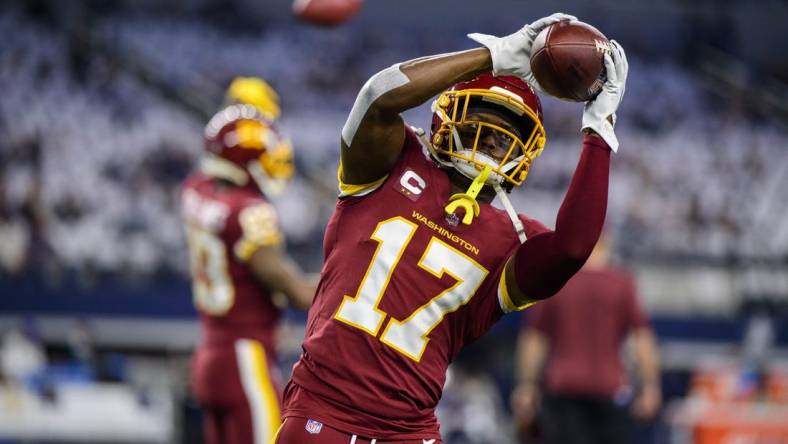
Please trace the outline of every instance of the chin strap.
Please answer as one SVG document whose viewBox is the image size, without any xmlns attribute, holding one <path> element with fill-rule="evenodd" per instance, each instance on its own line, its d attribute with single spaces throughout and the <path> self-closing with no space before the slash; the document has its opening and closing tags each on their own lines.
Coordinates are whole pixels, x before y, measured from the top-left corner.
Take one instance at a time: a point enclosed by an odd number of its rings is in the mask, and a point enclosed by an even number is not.
<svg viewBox="0 0 788 444">
<path fill-rule="evenodd" d="M 199 167 L 201 172 L 210 176 L 226 180 L 233 183 L 238 186 L 245 186 L 249 181 L 249 174 L 244 169 L 225 159 L 213 154 L 206 154 L 200 161 Z"/>
<path fill-rule="evenodd" d="M 506 211 L 509 216 L 521 243 L 524 243 L 527 239 L 523 225 L 507 196 L 506 193 L 499 184 L 495 183 L 493 186 L 497 194 L 504 206 Z"/>
<path fill-rule="evenodd" d="M 446 214 L 453 214 L 457 208 L 461 206 L 466 210 L 462 222 L 467 225 L 471 224 L 474 216 L 478 216 L 480 208 L 475 198 L 484 186 L 487 179 L 493 169 L 488 165 L 484 169 L 473 181 L 466 193 L 458 193 L 451 196 L 448 204 L 445 208 Z M 497 195 L 501 200 L 510 219 L 521 243 L 524 243 L 527 239 L 524 227 L 501 185 L 496 183 L 492 185 Z M 414 128 L 414 130 L 421 140 L 423 145 L 432 153 L 432 146 L 426 136 L 425 131 L 419 128 Z M 432 158 L 445 166 L 452 166 L 450 162 L 446 162 L 439 159 L 439 156 L 433 154 Z M 461 147 L 461 141 L 458 141 Z"/>
<path fill-rule="evenodd" d="M 491 171 L 491 166 L 486 166 L 482 171 L 473 181 L 465 193 L 457 193 L 451 196 L 448 204 L 445 208 L 446 214 L 452 214 L 460 207 L 465 208 L 465 215 L 463 216 L 462 223 L 467 225 L 471 224 L 474 216 L 478 216 L 480 212 L 480 208 L 476 198 L 484 186 L 487 179 Z"/>
</svg>

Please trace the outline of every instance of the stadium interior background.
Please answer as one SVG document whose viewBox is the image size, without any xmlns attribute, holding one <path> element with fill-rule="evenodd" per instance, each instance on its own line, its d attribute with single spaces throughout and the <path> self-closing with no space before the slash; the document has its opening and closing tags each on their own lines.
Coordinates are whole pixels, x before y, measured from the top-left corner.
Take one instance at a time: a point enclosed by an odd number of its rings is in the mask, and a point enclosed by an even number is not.
<svg viewBox="0 0 788 444">
<path fill-rule="evenodd" d="M 636 273 L 640 294 L 659 337 L 665 405 L 656 422 L 643 426 L 637 442 L 696 443 L 704 421 L 723 423 L 745 415 L 788 424 L 788 56 L 788 4 L 785 0 L 725 1 L 460 1 L 368 0 L 360 14 L 344 26 L 325 30 L 297 21 L 286 0 L 70 1 L 5 1 L 0 4 L 0 371 L 28 375 L 22 391 L 10 389 L 8 373 L 0 387 L 0 442 L 199 442 L 199 413 L 188 393 L 189 354 L 199 335 L 188 282 L 187 259 L 176 196 L 178 187 L 202 152 L 201 128 L 220 103 L 225 86 L 236 75 L 258 75 L 269 81 L 282 97 L 282 126 L 294 143 L 298 173 L 288 192 L 276 202 L 292 255 L 311 273 L 320 270 L 323 228 L 335 204 L 339 131 L 362 83 L 379 69 L 414 57 L 472 47 L 466 32 L 509 33 L 531 20 L 558 10 L 577 15 L 625 45 L 632 69 L 617 128 L 622 148 L 614 159 L 607 227 L 613 238 L 617 262 Z M 508 400 L 512 385 L 513 349 L 520 318 L 512 314 L 456 361 L 439 411 L 447 443 L 514 443 Z M 522 189 L 511 194 L 515 208 L 551 225 L 576 162 L 581 105 L 544 99 L 548 145 Z M 280 339 L 284 370 L 299 356 L 305 314 L 289 311 Z M 410 124 L 424 127 L 430 118 L 428 106 L 407 113 Z"/>
</svg>

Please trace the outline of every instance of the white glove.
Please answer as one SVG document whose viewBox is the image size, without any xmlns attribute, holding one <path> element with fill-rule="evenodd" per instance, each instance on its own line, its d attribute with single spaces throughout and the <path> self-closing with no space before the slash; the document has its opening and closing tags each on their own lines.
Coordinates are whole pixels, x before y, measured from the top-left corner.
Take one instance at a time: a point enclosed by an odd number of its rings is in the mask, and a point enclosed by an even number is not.
<svg viewBox="0 0 788 444">
<path fill-rule="evenodd" d="M 508 36 L 500 37 L 477 33 L 468 34 L 468 37 L 488 48 L 491 54 L 493 65 L 493 74 L 498 75 L 515 75 L 526 81 L 535 89 L 541 92 L 542 90 L 531 71 L 530 58 L 532 46 L 535 38 L 545 28 L 560 21 L 577 20 L 574 16 L 561 13 L 555 13 L 549 16 L 539 19 Z"/>
<path fill-rule="evenodd" d="M 616 111 L 623 97 L 628 73 L 628 64 L 624 50 L 618 42 L 611 40 L 612 54 L 604 54 L 604 60 L 607 78 L 599 95 L 585 104 L 582 119 L 582 130 L 590 129 L 597 133 L 605 141 L 612 151 L 616 152 L 619 144 L 614 131 L 614 127 L 616 120 Z"/>
</svg>

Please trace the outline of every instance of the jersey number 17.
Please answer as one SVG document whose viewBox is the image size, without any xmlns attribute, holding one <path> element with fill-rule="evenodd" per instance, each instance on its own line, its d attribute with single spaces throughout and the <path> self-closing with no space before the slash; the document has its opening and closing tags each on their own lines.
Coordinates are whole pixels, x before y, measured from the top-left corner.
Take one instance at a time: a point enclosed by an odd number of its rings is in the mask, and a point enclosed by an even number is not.
<svg viewBox="0 0 788 444">
<path fill-rule="evenodd" d="M 455 284 L 434 297 L 402 321 L 391 318 L 380 337 L 380 341 L 418 363 L 426 348 L 430 333 L 444 318 L 447 314 L 455 311 L 470 301 L 488 274 L 486 269 L 466 255 L 433 236 L 418 263 L 419 267 L 439 279 L 446 273 L 456 280 Z M 396 217 L 378 223 L 371 237 L 378 245 L 355 296 L 345 296 L 334 318 L 376 337 L 388 314 L 378 307 L 389 283 L 394 270 L 418 227 L 403 217 Z"/>
</svg>

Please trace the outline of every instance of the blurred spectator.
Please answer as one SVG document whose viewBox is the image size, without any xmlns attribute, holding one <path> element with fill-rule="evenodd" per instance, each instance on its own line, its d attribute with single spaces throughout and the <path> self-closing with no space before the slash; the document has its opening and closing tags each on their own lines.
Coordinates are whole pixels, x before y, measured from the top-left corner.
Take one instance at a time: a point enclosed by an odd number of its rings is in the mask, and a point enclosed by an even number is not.
<svg viewBox="0 0 788 444">
<path fill-rule="evenodd" d="M 608 241 L 602 238 L 584 268 L 557 294 L 526 312 L 527 320 L 518 343 L 518 385 L 512 397 L 515 418 L 525 430 L 534 420 L 538 409 L 543 413 L 538 422 L 548 444 L 609 444 L 630 442 L 630 428 L 626 409 L 629 404 L 632 415 L 641 420 L 651 419 L 657 414 L 661 401 L 657 348 L 653 333 L 638 303 L 634 280 L 626 272 L 608 267 Z M 635 356 L 640 378 L 639 390 L 630 405 L 630 389 L 620 357 L 620 348 L 630 332 L 634 340 Z"/>
<path fill-rule="evenodd" d="M 0 250 L 0 275 L 5 273 L 13 275 L 22 271 L 27 260 L 30 238 L 29 227 L 15 210 L 11 208 L 6 196 L 6 187 L 2 169 L 0 169 L 0 243 L 3 247 Z"/>
<path fill-rule="evenodd" d="M 6 382 L 12 386 L 20 388 L 35 385 L 39 377 L 43 375 L 46 364 L 46 357 L 43 347 L 35 335 L 33 325 L 27 321 L 24 329 L 13 328 L 5 333 L 0 344 L 0 369 Z"/>
<path fill-rule="evenodd" d="M 66 341 L 70 354 L 74 362 L 81 364 L 87 368 L 94 369 L 96 362 L 96 355 L 94 347 L 95 337 L 91 324 L 87 319 L 77 319 L 68 331 Z"/>
<path fill-rule="evenodd" d="M 774 352 L 775 332 L 774 321 L 766 309 L 761 309 L 751 314 L 748 320 L 741 349 L 741 360 L 739 373 L 734 395 L 735 399 L 745 400 L 762 398 L 766 397 L 766 384 L 765 377 L 772 361 Z"/>
</svg>

